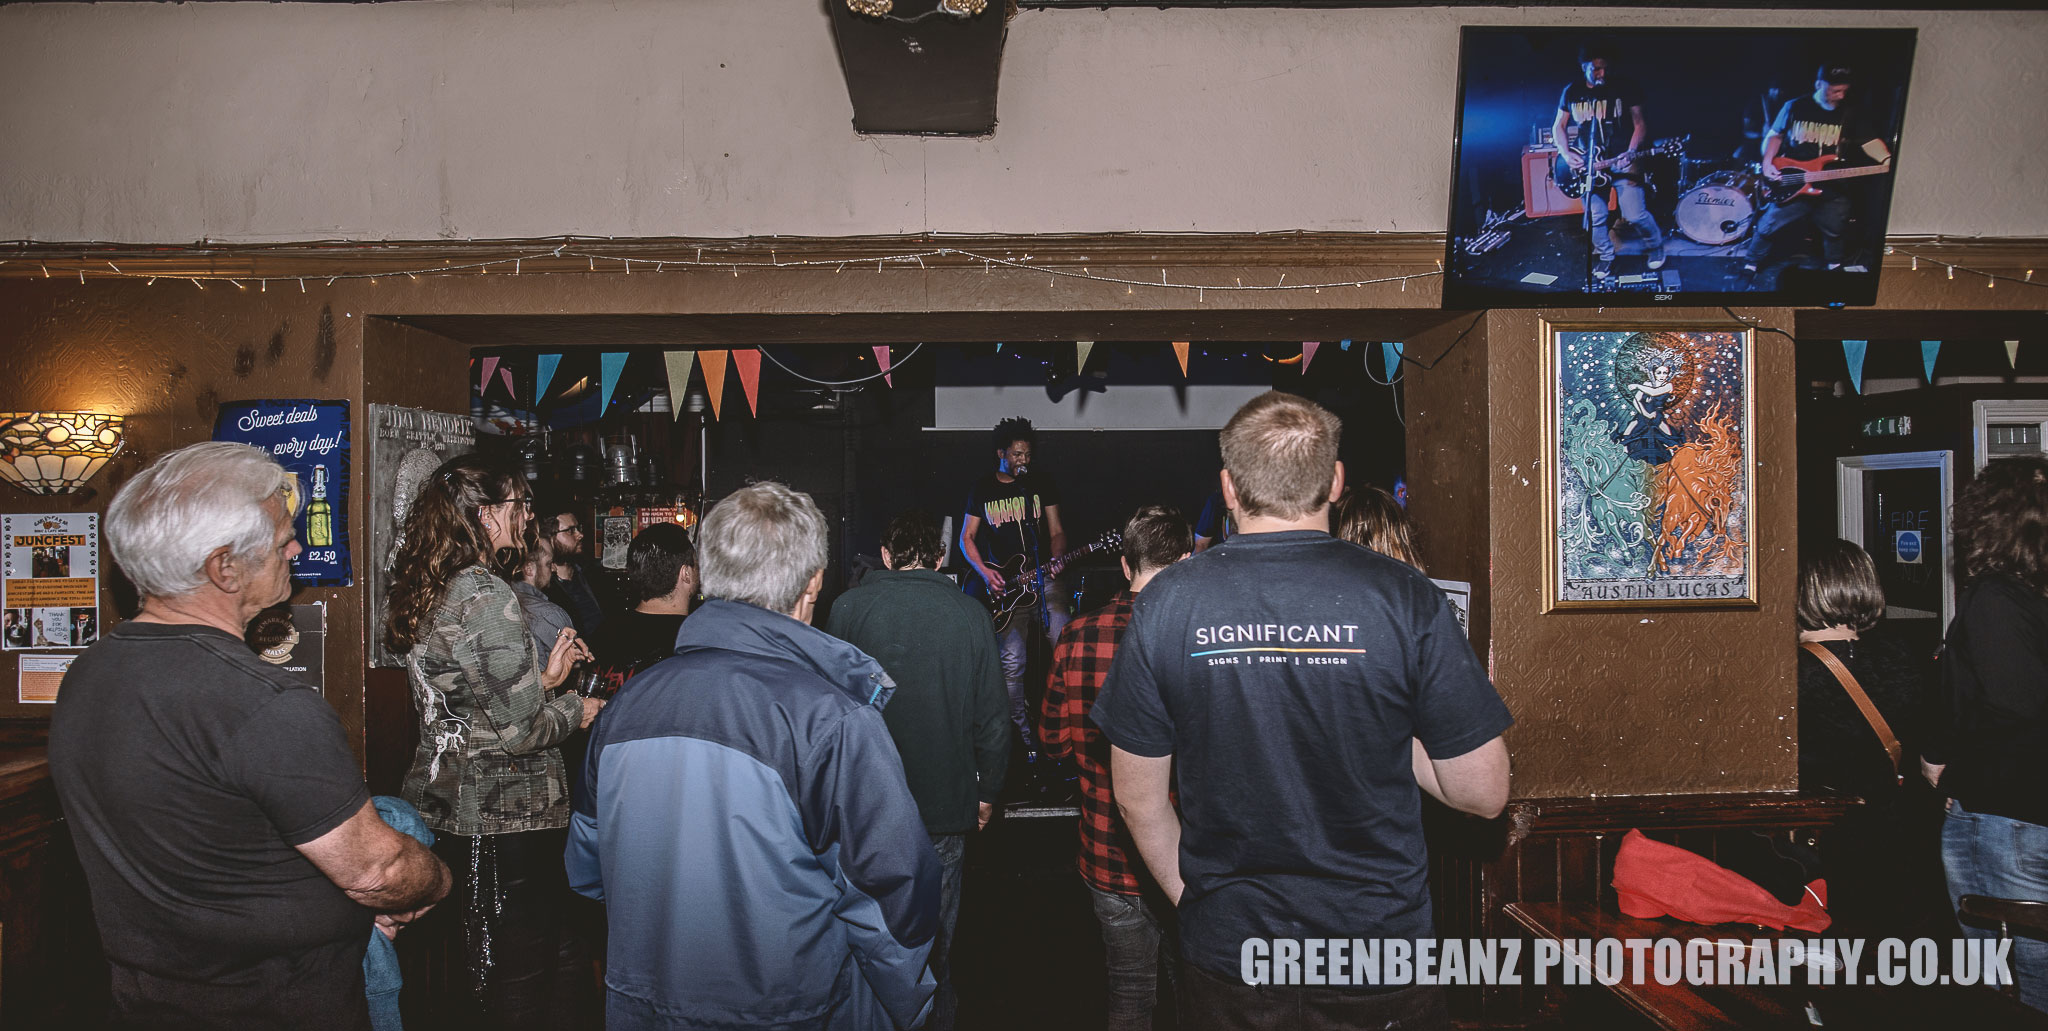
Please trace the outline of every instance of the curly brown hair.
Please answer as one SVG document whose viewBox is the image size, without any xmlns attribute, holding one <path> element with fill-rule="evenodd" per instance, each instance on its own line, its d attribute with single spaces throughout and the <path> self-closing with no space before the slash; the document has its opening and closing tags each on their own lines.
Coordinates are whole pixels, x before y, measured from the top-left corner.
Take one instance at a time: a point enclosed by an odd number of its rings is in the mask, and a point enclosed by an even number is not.
<svg viewBox="0 0 2048 1031">
<path fill-rule="evenodd" d="M 509 468 L 472 454 L 451 458 L 435 471 L 405 516 L 402 541 L 394 560 L 387 612 L 386 641 L 394 653 L 408 653 L 418 641 L 420 630 L 434 615 L 455 572 L 479 563 L 507 580 L 516 575 L 532 539 L 533 529 L 529 521 L 523 540 L 513 547 L 494 550 L 480 519 L 480 508 L 528 497 L 526 483 Z"/>
<path fill-rule="evenodd" d="M 1966 579 L 1999 573 L 2021 581 L 2039 592 L 2048 593 L 2048 456 L 2022 456 L 1994 460 L 1965 488 L 1955 506 L 1953 522 L 1954 545 L 1959 570 Z"/>
</svg>

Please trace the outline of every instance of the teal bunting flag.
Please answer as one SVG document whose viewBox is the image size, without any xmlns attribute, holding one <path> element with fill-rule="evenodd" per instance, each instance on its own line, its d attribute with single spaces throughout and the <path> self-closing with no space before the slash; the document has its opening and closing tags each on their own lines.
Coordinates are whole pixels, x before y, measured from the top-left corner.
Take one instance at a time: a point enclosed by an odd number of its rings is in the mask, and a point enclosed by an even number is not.
<svg viewBox="0 0 2048 1031">
<path fill-rule="evenodd" d="M 1868 344 L 1867 340 L 1843 340 L 1842 345 L 1852 387 L 1858 394 L 1862 393 L 1863 373 Z"/>
<path fill-rule="evenodd" d="M 601 354 L 601 398 L 600 415 L 608 411 L 615 388 L 628 356 L 627 352 L 607 352 Z"/>
</svg>

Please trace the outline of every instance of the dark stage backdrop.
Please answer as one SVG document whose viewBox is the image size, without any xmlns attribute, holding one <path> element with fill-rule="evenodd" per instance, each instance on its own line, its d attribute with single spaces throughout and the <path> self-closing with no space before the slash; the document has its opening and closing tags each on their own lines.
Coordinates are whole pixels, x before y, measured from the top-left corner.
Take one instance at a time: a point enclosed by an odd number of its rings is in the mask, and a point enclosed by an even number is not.
<svg viewBox="0 0 2048 1031">
<path fill-rule="evenodd" d="M 709 435 L 709 492 L 714 499 L 756 479 L 775 478 L 813 495 L 831 525 L 833 565 L 827 572 L 827 599 L 843 590 L 855 555 L 878 555 L 880 534 L 893 513 L 918 506 L 958 523 L 974 480 L 995 467 L 990 431 L 928 431 L 933 415 L 932 363 L 916 362 L 897 372 L 893 389 L 877 384 L 844 396 L 839 412 L 810 409 L 819 396 L 798 393 L 803 384 L 770 365 L 763 365 L 760 416 L 751 418 L 729 401 L 724 421 L 712 424 Z M 1192 522 L 1215 485 L 1220 463 L 1214 430 L 1092 431 L 1041 431 L 1034 468 L 1057 477 L 1069 546 L 1077 548 L 1121 524 L 1137 506 L 1155 502 L 1179 506 Z M 1306 380 L 1290 366 L 1272 366 L 1277 387 L 1306 394 L 1339 414 L 1346 421 L 1342 457 L 1350 476 L 1390 488 L 1403 473 L 1405 437 L 1390 390 L 1367 379 L 1357 348 L 1346 354 L 1329 345 Z M 989 428 L 1008 412 L 989 412 Z"/>
</svg>

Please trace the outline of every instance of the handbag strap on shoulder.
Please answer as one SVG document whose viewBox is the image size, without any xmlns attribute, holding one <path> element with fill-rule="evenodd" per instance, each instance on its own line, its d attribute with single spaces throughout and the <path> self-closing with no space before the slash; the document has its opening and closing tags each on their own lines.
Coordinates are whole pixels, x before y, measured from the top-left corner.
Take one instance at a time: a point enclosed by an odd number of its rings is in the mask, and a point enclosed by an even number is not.
<svg viewBox="0 0 2048 1031">
<path fill-rule="evenodd" d="M 1818 642 L 1802 642 L 1802 648 L 1815 655 L 1840 683 L 1881 741 L 1891 761 L 1895 773 L 1899 772 L 1903 747 L 1882 715 L 1847 667 L 1838 657 Z"/>
</svg>

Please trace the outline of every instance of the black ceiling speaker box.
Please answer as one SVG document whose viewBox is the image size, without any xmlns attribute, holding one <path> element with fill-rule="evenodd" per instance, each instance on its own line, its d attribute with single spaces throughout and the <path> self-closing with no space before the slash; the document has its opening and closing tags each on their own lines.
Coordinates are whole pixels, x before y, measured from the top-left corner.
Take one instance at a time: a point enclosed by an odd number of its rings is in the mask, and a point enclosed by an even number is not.
<svg viewBox="0 0 2048 1031">
<path fill-rule="evenodd" d="M 854 112 L 853 125 L 860 133 L 955 135 L 984 135 L 994 132 L 1000 57 L 1006 29 L 1005 0 L 988 0 L 977 14 L 956 14 L 942 8 L 940 0 L 854 0 L 863 9 L 887 11 L 880 14 L 858 14 L 846 0 L 825 0 Z M 972 8 L 975 0 L 950 0 L 949 8 Z"/>
</svg>

